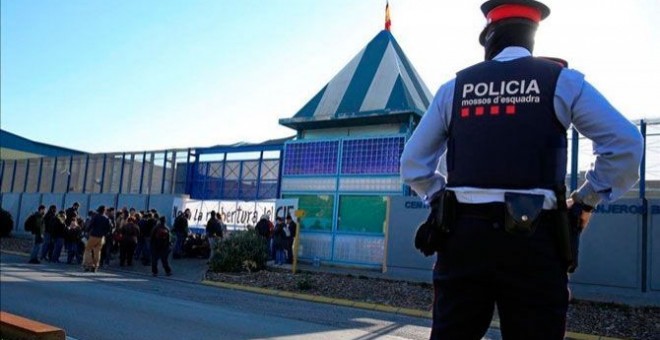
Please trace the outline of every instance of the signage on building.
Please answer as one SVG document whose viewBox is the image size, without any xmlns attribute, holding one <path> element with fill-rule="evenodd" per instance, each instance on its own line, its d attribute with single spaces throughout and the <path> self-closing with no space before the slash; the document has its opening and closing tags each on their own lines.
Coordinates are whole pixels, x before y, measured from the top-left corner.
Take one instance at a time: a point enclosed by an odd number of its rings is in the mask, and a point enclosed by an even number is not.
<svg viewBox="0 0 660 340">
<path fill-rule="evenodd" d="M 204 200 L 178 199 L 173 204 L 173 215 L 175 216 L 190 208 L 191 216 L 188 223 L 191 230 L 200 233 L 204 231 L 207 223 L 211 216 L 211 212 L 216 212 L 227 227 L 228 230 L 244 230 L 250 227 L 254 227 L 262 216 L 266 216 L 269 220 L 274 221 L 276 216 L 284 217 L 289 214 L 295 219 L 298 203 L 298 199 L 285 199 L 254 201 L 228 201 L 224 200 L 220 201 Z"/>
</svg>

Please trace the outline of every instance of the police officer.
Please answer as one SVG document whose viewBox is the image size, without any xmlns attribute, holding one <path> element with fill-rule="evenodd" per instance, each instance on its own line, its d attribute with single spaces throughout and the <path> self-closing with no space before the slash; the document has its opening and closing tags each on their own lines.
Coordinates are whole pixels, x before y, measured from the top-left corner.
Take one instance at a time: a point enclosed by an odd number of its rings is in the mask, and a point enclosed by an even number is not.
<svg viewBox="0 0 660 340">
<path fill-rule="evenodd" d="M 566 201 L 586 227 L 593 208 L 602 202 L 610 202 L 620 197 L 636 183 L 642 152 L 642 138 L 635 126 L 625 118 L 577 71 L 567 68 L 563 61 L 532 57 L 534 37 L 538 24 L 550 14 L 549 8 L 537 0 L 490 0 L 480 6 L 488 21 L 479 39 L 485 50 L 485 61 L 458 72 L 456 78 L 442 85 L 406 146 L 401 159 L 401 176 L 431 206 L 450 191 L 455 199 L 448 235 L 437 249 L 438 255 L 434 270 L 434 297 L 432 339 L 480 339 L 488 329 L 496 305 L 498 310 L 502 336 L 506 339 L 563 339 L 568 301 L 567 262 L 562 259 L 556 240 L 557 221 L 550 216 L 567 205 L 558 204 L 556 193 L 565 190 L 567 155 L 566 130 L 572 125 L 582 134 L 592 140 L 596 158 L 593 168 L 586 173 L 586 182 Z M 526 214 L 516 215 L 515 202 L 528 202 Z M 441 173 L 440 159 L 446 158 L 447 173 Z M 528 206 L 538 206 L 537 212 Z"/>
</svg>

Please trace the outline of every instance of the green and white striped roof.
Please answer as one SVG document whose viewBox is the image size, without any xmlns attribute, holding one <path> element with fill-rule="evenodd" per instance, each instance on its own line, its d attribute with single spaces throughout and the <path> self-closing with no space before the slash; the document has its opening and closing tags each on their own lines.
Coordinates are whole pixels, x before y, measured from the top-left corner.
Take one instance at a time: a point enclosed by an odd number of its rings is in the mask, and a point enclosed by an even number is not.
<svg viewBox="0 0 660 340">
<path fill-rule="evenodd" d="M 423 115 L 433 97 L 389 30 L 383 30 L 374 38 L 327 84 L 291 118 L 280 120 L 280 124 L 296 129 L 373 124 L 396 121 L 406 121 L 409 114 Z"/>
</svg>

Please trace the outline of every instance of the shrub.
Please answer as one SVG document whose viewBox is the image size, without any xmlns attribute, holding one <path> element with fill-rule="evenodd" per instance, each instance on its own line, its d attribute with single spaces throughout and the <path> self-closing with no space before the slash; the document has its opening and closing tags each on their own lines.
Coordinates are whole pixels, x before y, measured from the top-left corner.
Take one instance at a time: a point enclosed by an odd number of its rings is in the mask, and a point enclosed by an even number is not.
<svg viewBox="0 0 660 340">
<path fill-rule="evenodd" d="M 216 272 L 255 272 L 265 268 L 267 259 L 267 250 L 265 241 L 252 230 L 240 232 L 234 232 L 229 236 L 218 243 L 215 254 L 210 262 L 210 270 Z"/>
</svg>

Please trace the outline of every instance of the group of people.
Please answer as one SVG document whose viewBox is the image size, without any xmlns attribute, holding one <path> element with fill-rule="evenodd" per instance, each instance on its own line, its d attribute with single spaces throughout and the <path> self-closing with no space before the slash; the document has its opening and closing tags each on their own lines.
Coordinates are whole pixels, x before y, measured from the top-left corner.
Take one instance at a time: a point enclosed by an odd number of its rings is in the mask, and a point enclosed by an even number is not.
<svg viewBox="0 0 660 340">
<path fill-rule="evenodd" d="M 143 265 L 151 265 L 154 277 L 158 274 L 158 262 L 160 260 L 167 276 L 173 274 L 168 259 L 171 250 L 172 236 L 164 216 L 160 216 L 155 209 L 139 212 L 134 209 L 124 208 L 117 212 L 111 207 L 100 206 L 94 211 L 90 210 L 84 220 L 78 212 L 80 205 L 76 202 L 70 208 L 58 211 L 56 205 L 51 205 L 46 212 L 45 205 L 40 205 L 34 213 L 29 216 L 24 225 L 25 229 L 34 235 L 34 243 L 31 253 L 29 263 L 38 264 L 43 260 L 59 264 L 63 248 L 67 251 L 66 264 L 81 264 L 85 272 L 96 272 L 102 265 L 109 265 L 113 254 L 119 253 L 120 266 L 133 266 L 133 260 L 141 260 Z"/>
<path fill-rule="evenodd" d="M 293 246 L 295 238 L 297 234 L 297 225 L 293 220 L 291 216 L 287 214 L 286 219 L 280 217 L 276 217 L 276 224 L 272 223 L 267 215 L 262 215 L 255 228 L 258 234 L 263 238 L 268 250 L 269 260 L 274 260 L 275 265 L 292 264 L 293 260 Z"/>
</svg>

